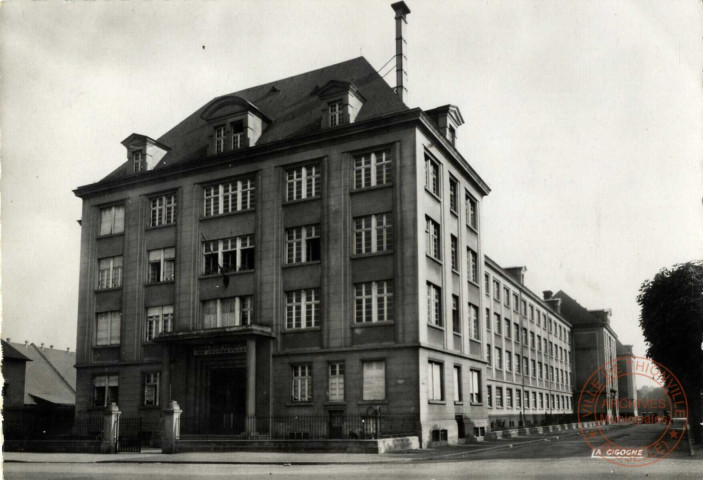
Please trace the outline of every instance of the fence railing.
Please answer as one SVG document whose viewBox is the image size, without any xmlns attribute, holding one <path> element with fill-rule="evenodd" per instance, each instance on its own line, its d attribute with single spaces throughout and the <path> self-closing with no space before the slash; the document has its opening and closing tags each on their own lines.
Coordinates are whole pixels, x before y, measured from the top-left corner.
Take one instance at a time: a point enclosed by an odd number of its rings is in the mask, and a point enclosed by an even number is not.
<svg viewBox="0 0 703 480">
<path fill-rule="evenodd" d="M 195 418 L 181 417 L 180 440 L 236 440 L 253 439 L 306 440 L 329 439 L 369 439 L 417 434 L 418 423 L 416 414 L 332 415 L 306 415 L 246 416 L 224 415 L 216 420 L 208 423 L 198 422 Z"/>
</svg>

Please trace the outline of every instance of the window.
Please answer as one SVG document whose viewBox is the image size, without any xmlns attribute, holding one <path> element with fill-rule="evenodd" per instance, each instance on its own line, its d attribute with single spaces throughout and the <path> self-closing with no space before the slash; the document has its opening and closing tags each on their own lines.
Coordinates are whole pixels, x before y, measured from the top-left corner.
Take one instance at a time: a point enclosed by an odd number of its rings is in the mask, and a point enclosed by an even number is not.
<svg viewBox="0 0 703 480">
<path fill-rule="evenodd" d="M 492 348 L 490 344 L 487 344 L 486 347 L 486 357 L 487 363 L 489 366 L 492 365 Z"/>
<path fill-rule="evenodd" d="M 431 283 L 427 283 L 427 318 L 430 325 L 441 327 L 443 327 L 441 307 L 441 289 Z"/>
<path fill-rule="evenodd" d="M 491 309 L 487 308 L 485 310 L 485 318 L 486 330 L 490 332 L 491 330 L 491 323 L 490 310 Z"/>
<path fill-rule="evenodd" d="M 455 129 L 453 128 L 454 127 L 448 126 L 447 133 L 447 137 L 451 145 L 455 145 L 456 135 Z"/>
<path fill-rule="evenodd" d="M 477 306 L 469 304 L 468 313 L 469 311 L 469 323 L 471 330 L 470 334 L 472 339 L 476 340 L 480 340 L 480 330 L 479 311 Z"/>
<path fill-rule="evenodd" d="M 146 336 L 146 340 L 150 341 L 163 332 L 169 332 L 172 330 L 173 320 L 173 306 L 167 306 L 151 307 L 147 309 Z"/>
<path fill-rule="evenodd" d="M 438 362 L 429 361 L 429 369 L 428 376 L 429 374 L 428 387 L 429 391 L 428 396 L 429 401 L 440 401 L 444 400 L 444 389 L 443 368 L 443 364 Z"/>
<path fill-rule="evenodd" d="M 341 101 L 336 101 L 328 103 L 329 126 L 331 127 L 343 124 L 343 105 Z"/>
<path fill-rule="evenodd" d="M 504 305 L 509 308 L 510 306 L 510 291 L 508 287 L 504 287 L 503 291 L 504 301 Z"/>
<path fill-rule="evenodd" d="M 511 337 L 511 323 L 509 319 L 505 318 L 504 321 L 504 330 L 506 338 L 510 339 Z M 516 339 L 519 340 L 519 337 Z"/>
<path fill-rule="evenodd" d="M 176 195 L 174 194 L 169 194 L 150 199 L 150 226 L 154 227 L 155 226 L 167 225 L 175 223 Z"/>
<path fill-rule="evenodd" d="M 254 209 L 256 193 L 254 178 L 246 178 L 215 185 L 204 186 L 204 216 L 206 217 L 240 211 Z"/>
<path fill-rule="evenodd" d="M 495 333 L 499 335 L 502 334 L 501 319 L 500 314 L 498 313 L 494 313 L 495 325 Z"/>
<path fill-rule="evenodd" d="M 478 266 L 477 253 L 471 249 L 467 247 L 467 251 L 468 271 L 469 281 L 474 283 L 478 283 Z M 488 277 L 486 274 L 486 280 L 488 283 Z M 487 294 L 488 296 L 488 290 L 486 290 Z"/>
<path fill-rule="evenodd" d="M 530 407 L 530 393 L 529 391 L 525 391 L 524 400 L 524 405 L 526 409 L 529 409 Z"/>
<path fill-rule="evenodd" d="M 500 293 L 501 295 L 500 288 L 500 283 L 498 280 L 494 280 L 493 283 L 493 297 L 496 301 L 500 301 Z"/>
<path fill-rule="evenodd" d="M 380 400 L 385 400 L 385 361 L 381 360 L 376 361 L 362 361 L 363 386 L 362 399 L 365 401 Z"/>
<path fill-rule="evenodd" d="M 121 287 L 122 281 L 122 276 L 123 256 L 115 256 L 117 257 L 112 257 L 100 259 L 98 263 L 99 268 L 98 277 L 98 289 L 105 289 Z"/>
<path fill-rule="evenodd" d="M 542 362 L 538 362 L 538 377 L 540 380 L 543 379 L 543 366 Z"/>
<path fill-rule="evenodd" d="M 143 152 L 140 150 L 132 152 L 132 156 L 133 172 L 138 173 L 147 170 L 146 160 Z"/>
<path fill-rule="evenodd" d="M 329 366 L 328 389 L 328 397 L 329 401 L 344 401 L 344 362 L 338 362 L 336 363 L 330 363 Z"/>
<path fill-rule="evenodd" d="M 440 251 L 440 231 L 439 224 L 433 220 L 426 216 L 426 254 L 438 260 L 442 259 L 441 258 Z"/>
<path fill-rule="evenodd" d="M 503 388 L 501 387 L 497 387 L 497 385 L 495 389 L 496 403 L 496 407 L 498 408 L 502 408 L 503 406 Z"/>
<path fill-rule="evenodd" d="M 538 314 L 540 313 L 538 311 L 537 320 L 537 326 L 541 326 L 541 321 L 542 315 Z M 545 317 L 546 319 L 546 314 Z"/>
<path fill-rule="evenodd" d="M 390 184 L 392 180 L 392 164 L 390 154 L 390 149 L 387 149 L 355 156 L 354 161 L 354 183 L 355 189 L 359 189 L 383 185 Z"/>
<path fill-rule="evenodd" d="M 302 289 L 304 290 L 291 291 L 286 293 L 286 328 L 291 329 L 310 328 L 319 326 L 320 322 L 320 308 L 319 289 Z"/>
<path fill-rule="evenodd" d="M 426 179 L 425 188 L 435 195 L 440 196 L 439 181 L 439 164 L 428 156 L 426 154 L 425 159 L 425 169 Z"/>
<path fill-rule="evenodd" d="M 520 335 L 520 329 L 519 324 L 515 323 L 513 325 L 514 334 L 514 338 L 516 342 L 519 342 Z"/>
<path fill-rule="evenodd" d="M 461 386 L 461 367 L 456 365 L 455 365 L 453 369 L 453 390 L 454 402 L 463 402 L 463 394 Z"/>
<path fill-rule="evenodd" d="M 159 406 L 159 389 L 160 373 L 145 373 L 143 379 L 144 377 L 144 391 L 143 406 Z"/>
<path fill-rule="evenodd" d="M 459 301 L 458 296 L 452 295 L 452 321 L 453 333 L 457 334 L 461 334 L 461 326 L 459 310 L 458 303 L 459 305 Z"/>
<path fill-rule="evenodd" d="M 354 249 L 353 253 L 357 255 L 379 252 L 390 251 L 392 248 L 392 226 L 391 213 L 384 213 L 354 218 Z"/>
<path fill-rule="evenodd" d="M 103 346 L 120 345 L 120 336 L 121 312 L 117 311 L 110 312 L 97 313 L 96 324 L 96 346 Z"/>
<path fill-rule="evenodd" d="M 451 234 L 450 238 L 451 260 L 451 267 L 453 271 L 458 271 L 458 250 L 457 252 L 458 244 L 457 237 Z"/>
<path fill-rule="evenodd" d="M 286 186 L 287 192 L 286 197 L 287 201 L 292 201 L 306 199 L 320 196 L 321 182 L 320 165 L 306 165 L 288 169 L 286 172 L 287 182 Z"/>
<path fill-rule="evenodd" d="M 101 218 L 100 229 L 100 236 L 123 233 L 124 231 L 124 206 L 113 206 L 100 209 Z"/>
<path fill-rule="evenodd" d="M 240 296 L 234 297 L 210 300 L 204 301 L 202 305 L 203 316 L 202 321 L 203 328 L 214 328 L 251 325 L 254 311 L 253 296 Z"/>
<path fill-rule="evenodd" d="M 289 264 L 311 262 L 320 260 L 321 242 L 320 244 L 319 228 L 316 224 L 286 229 L 286 263 Z"/>
<path fill-rule="evenodd" d="M 254 238 L 253 235 L 242 236 L 203 242 L 203 263 L 204 267 L 203 274 L 206 275 L 250 270 L 254 270 L 255 256 Z"/>
<path fill-rule="evenodd" d="M 118 403 L 118 399 L 119 379 L 118 375 L 101 375 L 93 377 L 93 384 L 94 388 L 93 393 L 93 405 L 97 407 L 105 407 L 113 403 Z"/>
<path fill-rule="evenodd" d="M 539 393 L 540 409 L 544 409 L 544 400 L 543 393 Z"/>
<path fill-rule="evenodd" d="M 487 399 L 488 407 L 491 408 L 493 407 L 492 391 L 492 387 L 493 386 L 489 385 L 487 387 Z"/>
<path fill-rule="evenodd" d="M 532 391 L 534 392 L 531 392 L 532 400 L 532 407 L 533 409 L 537 408 L 536 392 Z"/>
<path fill-rule="evenodd" d="M 534 308 L 531 304 L 529 307 L 529 315 L 530 321 L 534 321 Z"/>
<path fill-rule="evenodd" d="M 513 392 L 511 388 L 506 388 L 506 399 L 505 397 L 506 403 L 506 408 L 512 408 L 513 406 L 513 399 L 512 392 Z"/>
<path fill-rule="evenodd" d="M 481 393 L 481 372 L 478 370 L 470 370 L 471 376 L 471 382 L 470 403 L 481 403 L 482 398 Z"/>
<path fill-rule="evenodd" d="M 516 353 L 515 356 L 515 372 L 519 374 L 521 373 L 521 359 L 520 355 Z"/>
<path fill-rule="evenodd" d="M 148 252 L 148 260 L 149 264 L 148 271 L 148 282 L 151 283 L 170 281 L 174 281 L 175 253 L 175 248 L 165 248 L 167 249 L 152 250 Z"/>
<path fill-rule="evenodd" d="M 215 128 L 215 153 L 221 153 L 224 151 L 225 137 L 225 126 L 219 126 Z"/>
<path fill-rule="evenodd" d="M 517 294 L 513 294 L 513 309 L 516 311 L 518 311 L 519 307 L 519 297 Z"/>
<path fill-rule="evenodd" d="M 515 392 L 515 407 L 517 408 L 521 408 L 522 400 L 522 394 L 521 390 L 516 389 Z"/>
<path fill-rule="evenodd" d="M 535 334 L 534 332 L 530 332 L 530 345 L 533 350 L 535 347 Z"/>
<path fill-rule="evenodd" d="M 312 401 L 312 386 L 311 365 L 292 365 L 292 391 L 291 398 L 292 402 L 308 402 Z"/>
<path fill-rule="evenodd" d="M 466 221 L 469 226 L 474 229 L 477 229 L 478 217 L 477 206 L 477 202 L 474 198 L 469 195 L 467 195 L 465 199 L 466 207 Z"/>
<path fill-rule="evenodd" d="M 498 347 L 495 347 L 495 356 L 496 360 L 495 361 L 496 365 L 496 369 L 502 369 L 503 367 L 502 349 Z"/>
<path fill-rule="evenodd" d="M 542 350 L 542 337 L 538 335 L 537 336 L 537 348 L 538 352 L 541 352 Z M 531 338 L 535 336 L 532 333 Z"/>
<path fill-rule="evenodd" d="M 490 276 L 487 272 L 485 275 L 484 273 L 484 291 L 486 296 L 489 296 L 490 294 Z"/>
<path fill-rule="evenodd" d="M 530 372 L 528 360 L 528 359 L 525 355 L 523 358 L 524 375 L 529 378 Z"/>
<path fill-rule="evenodd" d="M 373 281 L 354 285 L 355 306 L 354 316 L 356 323 L 365 323 L 391 321 L 393 320 L 394 307 L 393 298 L 393 285 L 391 281 Z"/>
<path fill-rule="evenodd" d="M 458 185 L 457 180 L 450 176 L 449 183 L 449 202 L 450 210 L 455 213 L 458 211 L 457 191 Z"/>
<path fill-rule="evenodd" d="M 534 378 L 536 378 L 536 361 L 533 359 L 531 359 L 530 362 L 531 366 L 532 376 Z"/>
<path fill-rule="evenodd" d="M 242 121 L 238 121 L 231 124 L 231 134 L 232 132 L 231 141 L 231 146 L 232 150 L 236 150 L 242 148 L 244 145 L 243 141 L 244 137 L 244 127 Z"/>
</svg>

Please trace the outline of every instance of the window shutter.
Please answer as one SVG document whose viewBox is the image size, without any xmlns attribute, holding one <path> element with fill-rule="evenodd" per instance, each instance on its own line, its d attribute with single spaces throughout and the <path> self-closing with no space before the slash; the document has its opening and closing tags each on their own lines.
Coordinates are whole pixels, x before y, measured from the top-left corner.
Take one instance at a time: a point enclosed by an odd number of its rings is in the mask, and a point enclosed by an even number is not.
<svg viewBox="0 0 703 480">
<path fill-rule="evenodd" d="M 372 362 L 363 362 L 363 400 L 385 400 L 385 361 L 374 361 Z"/>
</svg>

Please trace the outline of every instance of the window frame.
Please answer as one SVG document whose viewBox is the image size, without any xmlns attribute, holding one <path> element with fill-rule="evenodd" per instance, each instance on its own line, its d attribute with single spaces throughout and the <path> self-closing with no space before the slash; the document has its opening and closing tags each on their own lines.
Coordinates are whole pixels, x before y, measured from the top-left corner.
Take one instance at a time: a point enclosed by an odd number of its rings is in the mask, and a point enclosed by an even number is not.
<svg viewBox="0 0 703 480">
<path fill-rule="evenodd" d="M 296 265 L 308 263 L 320 262 L 322 252 L 320 224 L 309 224 L 300 226 L 290 227 L 285 229 L 285 265 Z M 318 258 L 308 258 L 313 256 L 316 250 Z M 296 261 L 299 254 L 300 260 Z M 315 242 L 317 242 L 317 248 L 315 248 Z"/>
<path fill-rule="evenodd" d="M 482 404 L 482 398 L 481 371 L 477 369 L 470 369 L 470 403 L 473 405 L 478 405 Z"/>
<path fill-rule="evenodd" d="M 428 362 L 428 399 L 429 403 L 441 403 L 445 401 L 444 367 L 444 362 L 431 359 Z M 436 392 L 436 387 L 439 387 L 439 392 Z M 439 393 L 439 399 L 435 396 Z M 438 373 L 438 378 L 434 377 Z"/>
<path fill-rule="evenodd" d="M 94 347 L 115 347 L 121 345 L 121 320 L 122 312 L 118 310 L 102 312 L 96 312 L 95 321 L 95 328 Z M 105 319 L 107 315 L 106 341 L 101 341 L 99 336 L 100 332 L 101 318 Z M 115 323 L 118 325 L 115 327 Z"/>
<path fill-rule="evenodd" d="M 251 272 L 255 270 L 256 264 L 256 246 L 254 234 L 247 234 L 238 236 L 202 241 L 202 267 L 201 274 L 202 276 L 231 274 L 241 272 Z M 212 256 L 214 256 L 217 264 L 214 271 L 211 271 L 210 265 Z M 225 256 L 231 260 L 233 254 L 234 256 L 234 267 L 233 269 L 230 261 L 225 268 Z M 246 267 L 251 263 L 251 268 Z"/>
<path fill-rule="evenodd" d="M 321 162 L 313 162 L 289 167 L 284 170 L 286 187 L 285 190 L 285 203 L 293 203 L 306 200 L 321 198 L 322 180 L 322 166 Z M 299 196 L 296 194 L 300 192 Z"/>
<path fill-rule="evenodd" d="M 147 251 L 147 284 L 151 284 L 169 282 L 175 281 L 175 274 L 176 256 L 175 247 L 164 247 L 166 248 L 155 249 Z M 154 280 L 152 274 L 152 265 L 155 265 L 158 264 L 158 278 Z M 159 258 L 156 260 L 152 260 L 152 254 L 160 252 Z M 171 265 L 171 276 L 167 275 L 167 265 Z M 172 255 L 168 257 L 168 253 L 172 253 Z"/>
<path fill-rule="evenodd" d="M 175 192 L 158 195 L 149 197 L 149 228 L 173 225 L 177 223 L 176 219 L 177 209 L 177 200 Z"/>
<path fill-rule="evenodd" d="M 254 295 L 240 295 L 236 296 L 202 300 L 200 303 L 200 314 L 199 316 L 200 328 L 204 330 L 251 325 L 255 324 L 255 299 Z M 206 305 L 211 305 L 215 304 L 214 320 L 215 326 L 208 326 L 208 309 Z M 225 324 L 226 314 L 232 314 L 233 324 Z M 222 306 L 227 306 L 234 311 L 226 311 Z"/>
<path fill-rule="evenodd" d="M 453 364 L 453 399 L 455 404 L 462 404 L 463 402 L 462 374 L 462 365 Z"/>
<path fill-rule="evenodd" d="M 291 364 L 291 403 L 299 404 L 312 403 L 313 399 L 313 378 L 312 363 L 298 363 L 296 364 Z"/>
<path fill-rule="evenodd" d="M 124 265 L 124 259 L 122 255 L 115 256 L 98 258 L 98 274 L 97 276 L 98 282 L 96 290 L 105 290 L 122 288 L 123 273 Z M 104 262 L 109 262 L 107 269 L 104 269 L 101 264 Z M 107 276 L 103 285 L 103 271 L 107 271 Z M 119 259 L 119 265 L 115 265 L 117 259 Z M 117 279 L 114 278 L 117 274 Z"/>
<path fill-rule="evenodd" d="M 352 246 L 352 256 L 360 256 L 381 253 L 389 253 L 393 251 L 393 220 L 392 212 L 381 213 L 354 217 L 352 220 L 352 226 L 354 238 Z"/>
<path fill-rule="evenodd" d="M 142 407 L 147 408 L 158 408 L 160 405 L 160 372 L 143 372 L 142 379 Z M 148 398 L 147 391 L 148 387 L 153 387 L 154 391 L 153 396 L 153 403 L 147 403 Z"/>
<path fill-rule="evenodd" d="M 353 161 L 352 165 L 353 169 L 353 187 L 352 191 L 359 191 L 370 188 L 392 185 L 394 173 L 393 171 L 394 161 L 391 147 L 383 147 L 385 148 L 372 149 L 362 153 L 353 154 Z"/>
<path fill-rule="evenodd" d="M 442 306 L 442 291 L 441 287 L 437 286 L 430 282 L 427 282 L 427 294 L 426 298 L 427 302 L 427 324 L 438 328 L 444 328 Z"/>
<path fill-rule="evenodd" d="M 459 183 L 457 179 L 449 173 L 449 208 L 451 213 L 458 215 L 458 197 Z"/>
<path fill-rule="evenodd" d="M 430 217 L 426 215 L 426 227 L 425 231 L 426 237 L 426 255 L 433 259 L 441 262 L 442 257 L 441 252 L 442 247 L 441 240 L 441 229 L 440 224 Z"/>
<path fill-rule="evenodd" d="M 469 281 L 477 285 L 478 285 L 478 277 L 479 271 L 478 258 L 478 253 L 469 247 L 467 247 L 467 263 L 468 271 L 467 273 Z"/>
<path fill-rule="evenodd" d="M 386 401 L 387 397 L 387 376 L 386 359 L 361 359 L 362 367 L 362 402 Z M 381 398 L 368 398 L 367 393 L 372 393 L 367 391 L 367 386 L 366 365 L 370 365 L 372 364 L 381 364 L 383 367 L 383 392 Z"/>
<path fill-rule="evenodd" d="M 345 402 L 345 361 L 332 361 L 328 363 L 328 377 L 327 400 L 330 402 Z M 332 390 L 333 383 L 335 384 L 336 394 L 333 399 Z M 333 366 L 337 366 L 335 374 L 333 372 Z"/>
<path fill-rule="evenodd" d="M 285 329 L 289 331 L 295 331 L 319 328 L 321 323 L 321 310 L 322 312 L 320 288 L 309 288 L 287 291 L 285 293 Z M 296 318 L 299 318 L 299 325 L 296 326 Z M 300 297 L 296 298 L 297 294 Z"/>
<path fill-rule="evenodd" d="M 108 406 L 109 404 L 114 403 L 119 404 L 119 373 L 105 373 L 103 374 L 93 375 L 92 380 L 93 392 L 92 397 L 92 408 L 103 408 Z M 100 386 L 96 384 L 100 378 L 104 378 L 104 397 L 101 405 L 97 405 L 97 390 Z M 109 387 L 114 387 L 116 392 L 115 395 L 116 397 L 113 402 L 112 395 L 110 394 L 111 388 Z M 115 380 L 114 384 L 110 386 L 111 380 Z"/>
<path fill-rule="evenodd" d="M 477 341 L 481 341 L 481 334 L 479 312 L 479 307 L 469 302 L 468 306 L 469 324 L 471 332 L 470 333 L 470 339 Z"/>
<path fill-rule="evenodd" d="M 475 231 L 478 231 L 478 202 L 475 197 L 469 193 L 465 191 L 466 217 L 466 225 Z"/>
<path fill-rule="evenodd" d="M 425 151 L 425 189 L 434 196 L 441 199 L 441 170 L 440 163 L 432 157 Z"/>
<path fill-rule="evenodd" d="M 99 230 L 98 237 L 105 237 L 115 235 L 120 235 L 124 234 L 126 213 L 125 206 L 121 204 L 99 207 L 99 223 L 98 221 Z M 105 216 L 105 212 L 109 212 L 109 231 L 104 232 Z M 121 215 L 117 213 L 121 211 Z"/>
<path fill-rule="evenodd" d="M 353 285 L 354 302 L 353 317 L 355 325 L 386 324 L 394 321 L 394 286 L 392 280 L 376 280 L 378 281 L 360 282 Z M 369 307 L 371 310 L 371 318 L 367 320 L 366 315 Z M 379 312 L 382 310 L 384 314 L 384 318 L 380 319 Z M 370 293 L 367 294 L 366 289 L 370 284 Z M 383 286 L 382 293 L 379 293 L 381 284 Z M 383 300 L 383 309 L 379 308 Z M 359 302 L 361 299 L 361 308 L 359 308 Z M 369 301 L 371 306 L 366 308 Z M 360 295 L 359 289 L 362 290 Z M 361 317 L 358 313 L 361 312 Z"/>
<path fill-rule="evenodd" d="M 147 307 L 146 311 L 145 332 L 145 342 L 151 342 L 162 333 L 167 333 L 172 332 L 174 320 L 174 305 L 160 305 L 162 306 Z M 167 315 L 171 314 L 167 321 Z M 154 327 L 150 329 L 150 325 L 154 325 Z"/>
<path fill-rule="evenodd" d="M 257 191 L 258 188 L 256 174 L 248 174 L 232 179 L 213 183 L 209 183 L 202 186 L 202 198 L 203 200 L 202 219 L 211 218 L 220 216 L 252 211 L 256 209 Z"/>
</svg>

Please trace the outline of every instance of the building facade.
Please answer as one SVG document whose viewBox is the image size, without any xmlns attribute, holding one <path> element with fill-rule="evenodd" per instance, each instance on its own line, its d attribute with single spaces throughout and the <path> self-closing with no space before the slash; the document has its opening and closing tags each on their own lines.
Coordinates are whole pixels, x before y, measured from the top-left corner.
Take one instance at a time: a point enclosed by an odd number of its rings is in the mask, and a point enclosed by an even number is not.
<svg viewBox="0 0 703 480">
<path fill-rule="evenodd" d="M 485 255 L 484 291 L 485 299 L 484 317 L 487 358 L 486 379 L 487 406 L 491 429 L 538 425 L 565 420 L 574 413 L 571 337 L 571 324 L 560 315 L 558 302 L 546 302 L 524 286 L 525 267 L 502 268 L 494 261 Z"/>
<path fill-rule="evenodd" d="M 77 413 L 98 410 L 115 401 L 125 414 L 142 416 L 144 428 L 159 430 L 162 407 L 174 399 L 184 408 L 183 425 L 206 425 L 213 431 L 238 421 L 275 415 L 323 415 L 333 419 L 377 408 L 386 413 L 414 415 L 424 443 L 447 435 L 449 441 L 473 435 L 481 438 L 488 426 L 485 383 L 486 331 L 481 313 L 488 299 L 480 292 L 484 266 L 480 232 L 481 201 L 490 189 L 455 147 L 456 134 L 463 121 L 458 108 L 450 105 L 427 111 L 408 108 L 365 59 L 359 58 L 213 99 L 157 140 L 135 133 L 123 141 L 128 159 L 105 179 L 74 191 L 83 200 L 77 362 Z M 248 420 L 240 428 L 253 434 L 257 424 Z"/>
<path fill-rule="evenodd" d="M 616 350 L 618 370 L 618 379 L 619 415 L 625 417 L 639 416 L 637 389 L 637 381 L 636 383 L 637 374 L 634 369 L 634 364 L 635 360 L 632 345 L 623 345 L 620 341 L 616 339 Z"/>
</svg>

